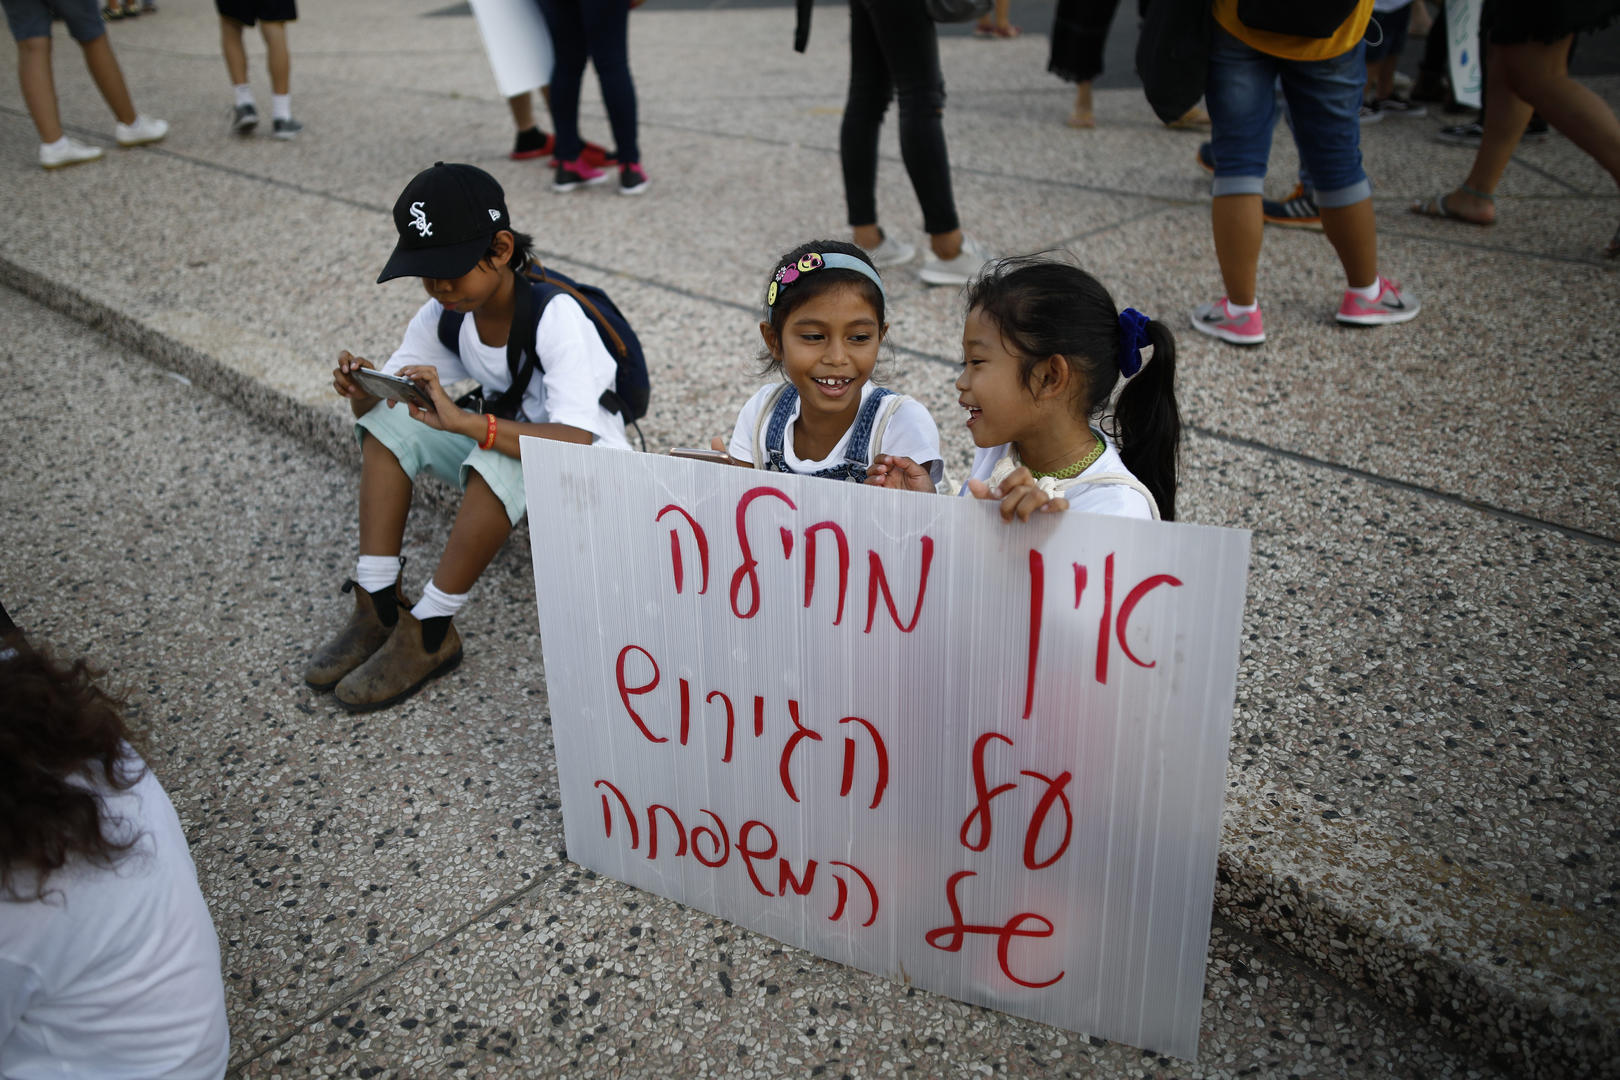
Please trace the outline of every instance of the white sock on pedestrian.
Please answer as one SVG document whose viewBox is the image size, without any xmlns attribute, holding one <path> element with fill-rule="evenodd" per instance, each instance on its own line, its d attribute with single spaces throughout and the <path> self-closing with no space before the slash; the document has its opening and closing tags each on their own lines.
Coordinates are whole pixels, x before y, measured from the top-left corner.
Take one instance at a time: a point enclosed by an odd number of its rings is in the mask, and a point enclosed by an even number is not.
<svg viewBox="0 0 1620 1080">
<path fill-rule="evenodd" d="M 1248 305 L 1241 305 L 1234 302 L 1228 298 L 1226 302 L 1228 313 L 1235 316 L 1242 316 L 1252 313 L 1259 309 L 1258 300 Z"/>
<path fill-rule="evenodd" d="M 375 556 L 362 554 L 358 557 L 354 578 L 357 584 L 368 592 L 373 593 L 385 590 L 393 585 L 398 578 L 401 566 L 399 556 Z"/>
<path fill-rule="evenodd" d="M 290 120 L 292 116 L 290 101 L 290 94 L 273 94 L 271 100 L 273 120 Z"/>
<path fill-rule="evenodd" d="M 1347 286 L 1347 291 L 1368 302 L 1373 302 L 1377 300 L 1381 292 L 1381 282 L 1376 276 L 1373 283 L 1363 287 Z"/>
<path fill-rule="evenodd" d="M 420 621 L 435 617 L 454 617 L 465 606 L 469 594 L 447 594 L 430 581 L 425 587 L 421 598 L 410 613 Z"/>
<path fill-rule="evenodd" d="M 235 96 L 235 104 L 238 106 L 255 106 L 255 101 L 251 86 L 250 84 L 233 85 L 233 89 Z"/>
</svg>

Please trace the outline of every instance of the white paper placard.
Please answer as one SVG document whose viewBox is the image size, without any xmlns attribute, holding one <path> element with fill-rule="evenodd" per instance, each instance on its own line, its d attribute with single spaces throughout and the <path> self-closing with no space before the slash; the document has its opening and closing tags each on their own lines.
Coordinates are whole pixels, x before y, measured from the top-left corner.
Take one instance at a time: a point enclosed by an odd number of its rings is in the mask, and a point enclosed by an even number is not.
<svg viewBox="0 0 1620 1080">
<path fill-rule="evenodd" d="M 541 631 L 569 857 L 582 865 L 825 957 L 997 1010 L 1191 1059 L 1196 1055 L 1250 534 L 1067 512 L 1009 526 L 991 504 L 525 438 L 523 455 Z"/>
<path fill-rule="evenodd" d="M 1449 74 L 1454 98 L 1461 104 L 1476 108 L 1481 107 L 1483 74 L 1480 52 L 1480 18 L 1483 0 L 1447 0 L 1444 13 L 1448 45 Z"/>
<path fill-rule="evenodd" d="M 468 0 L 481 35 L 500 95 L 508 98 L 549 85 L 554 61 L 553 45 L 543 17 L 535 0 Z"/>
</svg>

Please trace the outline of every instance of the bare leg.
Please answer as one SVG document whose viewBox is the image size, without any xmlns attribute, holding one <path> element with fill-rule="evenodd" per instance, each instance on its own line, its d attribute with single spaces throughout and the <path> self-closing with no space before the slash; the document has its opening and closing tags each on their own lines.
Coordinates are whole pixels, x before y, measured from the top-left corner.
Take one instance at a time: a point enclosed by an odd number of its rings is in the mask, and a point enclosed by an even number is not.
<svg viewBox="0 0 1620 1080">
<path fill-rule="evenodd" d="M 1540 113 L 1548 122 L 1595 160 L 1620 184 L 1620 121 L 1605 101 L 1589 88 L 1570 78 L 1567 71 L 1568 37 L 1554 44 L 1530 43 L 1500 47 L 1493 55 L 1515 93 Z"/>
<path fill-rule="evenodd" d="M 1358 288 L 1375 284 L 1378 276 L 1376 221 L 1371 197 L 1345 207 L 1321 207 L 1320 211 L 1324 232 L 1338 255 L 1345 273 L 1347 284 Z"/>
<path fill-rule="evenodd" d="M 1090 79 L 1077 83 L 1075 100 L 1071 113 L 1066 122 L 1067 126 L 1079 129 L 1095 128 L 1092 94 L 1092 85 Z"/>
<path fill-rule="evenodd" d="M 42 143 L 54 143 L 63 137 L 59 109 L 55 92 L 51 56 L 51 37 L 26 38 L 18 42 L 19 76 L 23 96 Z"/>
<path fill-rule="evenodd" d="M 874 223 L 867 225 L 853 226 L 853 239 L 856 244 L 868 250 L 872 250 L 878 247 L 882 242 L 883 236 L 882 231 L 878 225 Z"/>
<path fill-rule="evenodd" d="M 528 91 L 523 93 L 511 96 L 507 100 L 516 131 L 525 131 L 536 126 L 535 121 L 531 95 Z"/>
<path fill-rule="evenodd" d="M 1227 298 L 1232 303 L 1240 305 L 1255 303 L 1257 270 L 1262 241 L 1263 223 L 1260 194 L 1220 195 L 1212 200 L 1212 225 L 1215 247 Z"/>
<path fill-rule="evenodd" d="M 956 258 L 961 252 L 963 239 L 962 230 L 958 228 L 949 232 L 937 234 L 930 234 L 930 247 L 934 254 L 942 260 L 948 260 Z"/>
<path fill-rule="evenodd" d="M 107 35 L 103 34 L 95 40 L 82 44 L 85 62 L 93 79 L 106 102 L 120 123 L 131 124 L 136 120 L 136 110 Z"/>
<path fill-rule="evenodd" d="M 279 95 L 286 95 L 290 93 L 290 75 L 291 61 L 286 39 L 286 24 L 280 21 L 270 22 L 261 20 L 259 25 L 267 50 L 267 65 L 271 78 L 272 93 Z"/>
<path fill-rule="evenodd" d="M 248 83 L 248 61 L 243 42 L 243 24 L 236 20 L 225 16 L 221 16 L 221 45 L 230 80 L 235 87 Z"/>
<path fill-rule="evenodd" d="M 367 435 L 362 442 L 363 463 L 359 499 L 359 550 L 362 555 L 396 556 L 400 553 L 405 525 L 413 493 L 413 483 L 403 470 L 394 454 L 375 438 Z"/>
<path fill-rule="evenodd" d="M 511 525 L 504 505 L 478 472 L 472 472 L 447 544 L 433 577 L 434 584 L 442 591 L 453 595 L 467 593 L 505 542 L 511 530 Z"/>
</svg>

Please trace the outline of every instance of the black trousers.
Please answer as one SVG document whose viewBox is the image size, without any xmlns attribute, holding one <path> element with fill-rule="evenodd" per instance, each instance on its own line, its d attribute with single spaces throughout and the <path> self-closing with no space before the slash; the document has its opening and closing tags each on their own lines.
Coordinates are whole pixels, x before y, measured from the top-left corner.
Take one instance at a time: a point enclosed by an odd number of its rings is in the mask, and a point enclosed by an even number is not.
<svg viewBox="0 0 1620 1080">
<path fill-rule="evenodd" d="M 930 234 L 948 233 L 959 227 L 953 194 L 942 117 L 945 98 L 935 27 L 921 0 L 851 0 L 851 71 L 845 110 L 840 133 L 840 153 L 850 226 L 874 225 L 878 220 L 875 195 L 880 128 L 889 103 L 897 98 L 902 159 L 923 214 L 924 230 Z"/>
</svg>

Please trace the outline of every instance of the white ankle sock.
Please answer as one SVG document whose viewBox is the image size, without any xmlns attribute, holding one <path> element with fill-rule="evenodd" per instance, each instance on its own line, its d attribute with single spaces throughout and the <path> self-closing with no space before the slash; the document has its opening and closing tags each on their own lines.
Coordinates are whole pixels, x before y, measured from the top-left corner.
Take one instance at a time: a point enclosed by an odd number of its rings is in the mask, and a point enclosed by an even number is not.
<svg viewBox="0 0 1620 1080">
<path fill-rule="evenodd" d="M 1255 312 L 1259 308 L 1258 300 L 1248 305 L 1241 305 L 1234 302 L 1228 298 L 1226 302 L 1228 313 L 1235 316 L 1242 316 Z"/>
<path fill-rule="evenodd" d="M 290 102 L 290 94 L 284 95 L 273 94 L 271 99 L 273 119 L 290 120 L 292 116 Z"/>
<path fill-rule="evenodd" d="M 235 96 L 235 104 L 238 106 L 255 106 L 255 101 L 251 86 L 250 84 L 233 85 L 233 89 Z"/>
<path fill-rule="evenodd" d="M 424 588 L 421 599 L 412 609 L 411 614 L 419 620 L 443 616 L 456 616 L 466 603 L 470 594 L 449 594 L 442 591 L 430 581 Z"/>
<path fill-rule="evenodd" d="M 400 574 L 401 564 L 398 556 L 376 556 L 363 554 L 358 557 L 354 578 L 357 584 L 368 592 L 378 592 L 386 589 L 394 584 Z"/>
<path fill-rule="evenodd" d="M 41 144 L 43 149 L 57 150 L 61 150 L 65 151 L 70 146 L 70 141 L 68 136 L 65 134 L 54 142 Z"/>
<path fill-rule="evenodd" d="M 1381 291 L 1381 279 L 1376 278 L 1373 283 L 1364 287 L 1347 286 L 1347 291 L 1366 301 L 1376 301 Z"/>
</svg>

